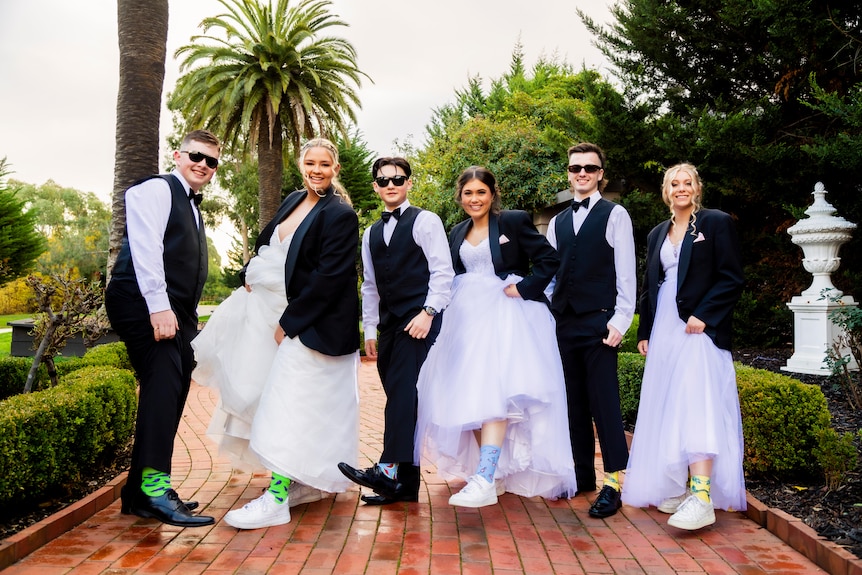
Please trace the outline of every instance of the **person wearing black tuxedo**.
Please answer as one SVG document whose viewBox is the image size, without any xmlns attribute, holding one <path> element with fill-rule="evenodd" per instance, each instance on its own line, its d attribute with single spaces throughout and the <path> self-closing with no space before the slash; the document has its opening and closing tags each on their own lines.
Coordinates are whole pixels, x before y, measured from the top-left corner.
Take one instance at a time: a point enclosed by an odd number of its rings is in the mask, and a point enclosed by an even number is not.
<svg viewBox="0 0 862 575">
<path fill-rule="evenodd" d="M 437 342 L 431 350 L 419 376 L 419 410 L 415 460 L 423 456 L 434 462 L 443 479 L 467 479 L 467 485 L 449 498 L 450 505 L 476 508 L 494 504 L 505 491 L 528 497 L 541 496 L 554 499 L 561 492 L 577 488 L 568 433 L 562 368 L 554 334 L 554 323 L 544 291 L 560 263 L 556 251 L 536 229 L 528 212 L 502 209 L 495 175 L 485 167 L 473 166 L 463 171 L 457 181 L 457 200 L 469 218 L 454 227 L 450 234 L 450 248 L 456 274 L 451 298 Z"/>
<path fill-rule="evenodd" d="M 358 387 L 359 305 L 356 263 L 359 236 L 358 217 L 337 177 L 340 169 L 338 150 L 330 141 L 318 137 L 302 146 L 298 165 L 307 188 L 288 194 L 272 220 L 262 229 L 255 247 L 256 255 L 249 264 L 246 281 L 253 275 L 252 263 L 272 258 L 281 273 L 281 306 L 272 336 L 278 344 L 247 435 L 248 447 L 271 473 L 270 485 L 261 496 L 225 515 L 225 523 L 240 529 L 254 529 L 289 523 L 291 500 L 300 497 L 307 502 L 321 499 L 323 492 L 344 492 L 351 484 L 334 468 L 340 460 L 356 460 L 358 448 Z M 243 316 L 241 309 L 231 314 L 234 329 L 240 330 L 252 320 Z M 273 286 L 251 284 L 250 290 L 276 290 Z M 267 357 L 264 352 L 244 359 L 253 363 Z M 229 355 L 233 349 L 222 349 L 220 354 Z"/>
<path fill-rule="evenodd" d="M 740 295 L 744 281 L 739 246 L 732 219 L 726 212 L 701 208 L 702 184 L 695 166 L 685 163 L 668 168 L 662 186 L 663 199 L 671 211 L 671 218 L 655 227 L 648 236 L 647 264 L 640 301 L 639 351 L 647 357 L 637 420 L 622 501 L 635 506 L 656 505 L 661 512 L 672 514 L 667 523 L 680 529 L 695 530 L 715 522 L 714 508 L 741 510 L 746 509 L 741 418 L 731 352 L 733 307 Z"/>
<path fill-rule="evenodd" d="M 574 195 L 573 203 L 549 221 L 548 238 L 560 254 L 561 264 L 552 286 L 551 308 L 557 321 L 556 332 L 565 375 L 571 439 L 577 477 L 577 493 L 590 492 L 596 489 L 594 423 L 599 439 L 605 474 L 601 492 L 588 511 L 591 516 L 602 518 L 615 514 L 621 505 L 620 472 L 627 467 L 628 451 L 621 414 L 617 367 L 619 346 L 633 319 L 637 291 L 635 251 L 631 219 L 623 207 L 602 198 L 600 190 L 604 187 L 605 154 L 597 145 L 581 142 L 568 150 L 568 177 Z"/>
<path fill-rule="evenodd" d="M 358 469 L 346 462 L 339 463 L 339 469 L 350 480 L 375 491 L 376 495 L 363 495 L 361 500 L 370 505 L 381 505 L 401 501 L 417 501 L 420 481 L 419 468 L 413 461 L 417 403 L 416 385 L 420 369 L 439 332 L 442 312 L 449 302 L 449 291 L 454 273 L 442 222 L 436 214 L 410 205 L 406 195 L 412 187 L 411 168 L 406 159 L 399 157 L 381 157 L 372 166 L 373 188 L 384 203 L 385 210 L 379 220 L 365 230 L 362 240 L 363 281 L 361 289 L 366 358 L 377 359 L 377 367 L 387 399 L 384 414 L 383 452 L 378 463 L 366 469 Z"/>
<path fill-rule="evenodd" d="M 198 502 L 182 502 L 171 486 L 170 475 L 174 441 L 190 387 L 193 359 L 190 343 L 197 333 L 197 308 L 207 276 L 207 248 L 203 221 L 197 208 L 201 188 L 211 181 L 218 165 L 220 146 L 218 139 L 208 131 L 197 129 L 184 137 L 179 150 L 172 154 L 177 167 L 171 174 L 149 178 L 130 187 L 125 194 L 126 223 L 123 241 L 106 290 L 105 305 L 111 325 L 125 345 L 140 382 L 139 403 L 130 471 L 122 493 L 121 512 L 159 520 L 168 524 L 185 527 L 209 525 L 215 521 L 212 517 L 191 515 Z"/>
</svg>

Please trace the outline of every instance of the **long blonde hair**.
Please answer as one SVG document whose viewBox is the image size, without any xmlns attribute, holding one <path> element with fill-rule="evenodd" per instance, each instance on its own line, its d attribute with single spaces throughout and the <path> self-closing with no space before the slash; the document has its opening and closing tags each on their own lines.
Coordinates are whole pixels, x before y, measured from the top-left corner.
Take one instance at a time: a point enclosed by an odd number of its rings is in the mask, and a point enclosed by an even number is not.
<svg viewBox="0 0 862 575">
<path fill-rule="evenodd" d="M 310 149 L 315 148 L 322 148 L 326 150 L 332 158 L 334 165 L 339 165 L 339 154 L 336 146 L 330 140 L 323 138 L 314 138 L 306 142 L 301 148 L 298 163 L 301 173 L 305 156 Z M 347 204 L 352 206 L 352 202 L 347 191 L 338 179 L 337 173 L 332 179 L 332 186 L 334 187 L 336 195 L 339 195 Z"/>
<path fill-rule="evenodd" d="M 702 194 L 703 184 L 696 167 L 690 163 L 683 162 L 672 166 L 665 172 L 662 185 L 662 198 L 664 202 L 670 209 L 672 222 L 676 223 L 675 220 L 675 215 L 672 208 L 673 203 L 671 196 L 671 183 L 679 172 L 687 172 L 692 178 L 692 186 L 694 193 L 692 200 L 694 207 L 691 218 L 690 226 L 692 235 L 696 235 L 696 229 L 697 213 L 702 207 Z"/>
</svg>

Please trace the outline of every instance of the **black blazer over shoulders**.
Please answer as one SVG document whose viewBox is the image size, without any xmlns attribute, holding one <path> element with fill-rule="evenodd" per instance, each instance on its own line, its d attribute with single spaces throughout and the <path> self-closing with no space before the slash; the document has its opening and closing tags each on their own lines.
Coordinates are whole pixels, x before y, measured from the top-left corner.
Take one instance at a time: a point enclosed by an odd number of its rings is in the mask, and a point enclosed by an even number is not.
<svg viewBox="0 0 862 575">
<path fill-rule="evenodd" d="M 358 219 L 354 209 L 330 188 L 329 193 L 318 202 L 294 233 L 285 262 L 285 282 L 288 305 L 278 322 L 289 338 L 298 336 L 305 346 L 330 356 L 345 355 L 357 351 L 359 343 L 359 317 L 358 282 L 356 261 L 359 236 Z M 255 247 L 256 254 L 263 245 L 268 244 L 276 227 L 302 202 L 308 192 L 300 190 L 292 193 L 283 201 L 272 221 L 261 232 Z"/>
<path fill-rule="evenodd" d="M 732 218 L 720 210 L 700 209 L 683 239 L 680 251 L 676 300 L 680 319 L 686 323 L 692 315 L 706 323 L 705 332 L 719 348 L 730 350 L 732 342 L 732 316 L 733 308 L 741 293 L 744 283 L 739 243 Z M 649 339 L 655 315 L 659 287 L 664 278 L 659 252 L 671 226 L 669 219 L 655 227 L 648 235 L 647 264 L 640 300 L 640 320 L 638 331 L 638 340 Z"/>
<path fill-rule="evenodd" d="M 525 278 L 516 286 L 523 299 L 549 303 L 543 291 L 556 273 L 559 266 L 559 256 L 544 236 L 537 231 L 528 213 L 518 210 L 506 210 L 499 213 L 489 215 L 489 243 L 495 272 L 503 280 L 510 274 L 516 274 Z M 459 249 L 472 225 L 472 219 L 467 219 L 454 227 L 450 233 L 450 247 L 455 274 L 467 272 L 460 257 Z"/>
</svg>

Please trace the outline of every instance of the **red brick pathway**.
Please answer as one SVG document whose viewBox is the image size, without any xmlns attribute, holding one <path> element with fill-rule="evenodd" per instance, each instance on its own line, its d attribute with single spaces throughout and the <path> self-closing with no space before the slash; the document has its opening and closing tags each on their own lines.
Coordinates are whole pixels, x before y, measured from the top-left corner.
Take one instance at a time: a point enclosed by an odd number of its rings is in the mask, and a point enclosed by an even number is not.
<svg viewBox="0 0 862 575">
<path fill-rule="evenodd" d="M 607 521 L 588 517 L 589 502 L 583 496 L 567 501 L 548 501 L 505 494 L 497 505 L 475 510 L 449 507 L 447 498 L 463 484 L 442 482 L 429 464 L 424 467 L 420 502 L 371 508 L 360 503 L 358 488 L 336 497 L 296 507 L 289 525 L 241 532 L 219 521 L 228 510 L 257 496 L 268 483 L 268 473 L 263 470 L 253 474 L 233 472 L 228 461 L 217 454 L 205 431 L 218 396 L 210 389 L 193 385 L 176 445 L 173 480 L 183 497 L 200 501 L 203 513 L 217 517 L 215 526 L 184 529 L 120 514 L 117 500 L 70 531 L 45 544 L 5 570 L 3 575 L 16 575 L 169 573 L 173 575 L 208 574 L 403 574 L 479 574 L 514 575 L 619 573 L 628 574 L 752 574 L 767 573 L 809 574 L 826 572 L 743 514 L 718 512 L 716 525 L 691 534 L 666 526 L 666 516 L 656 511 L 627 507 Z M 361 405 L 361 459 L 375 462 L 381 450 L 384 400 L 374 363 L 363 363 L 360 369 Z"/>
</svg>

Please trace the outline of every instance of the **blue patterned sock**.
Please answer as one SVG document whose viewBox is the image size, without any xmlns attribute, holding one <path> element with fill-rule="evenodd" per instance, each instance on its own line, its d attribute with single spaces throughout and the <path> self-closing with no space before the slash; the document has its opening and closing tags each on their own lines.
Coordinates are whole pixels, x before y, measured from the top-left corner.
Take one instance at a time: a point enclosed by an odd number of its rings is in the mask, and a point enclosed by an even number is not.
<svg viewBox="0 0 862 575">
<path fill-rule="evenodd" d="M 481 476 L 486 479 L 489 483 L 493 483 L 496 470 L 500 455 L 500 447 L 491 445 L 483 445 L 480 450 L 480 459 L 476 474 Z"/>
<path fill-rule="evenodd" d="M 398 463 L 377 463 L 379 468 L 388 479 L 397 480 Z"/>
</svg>

